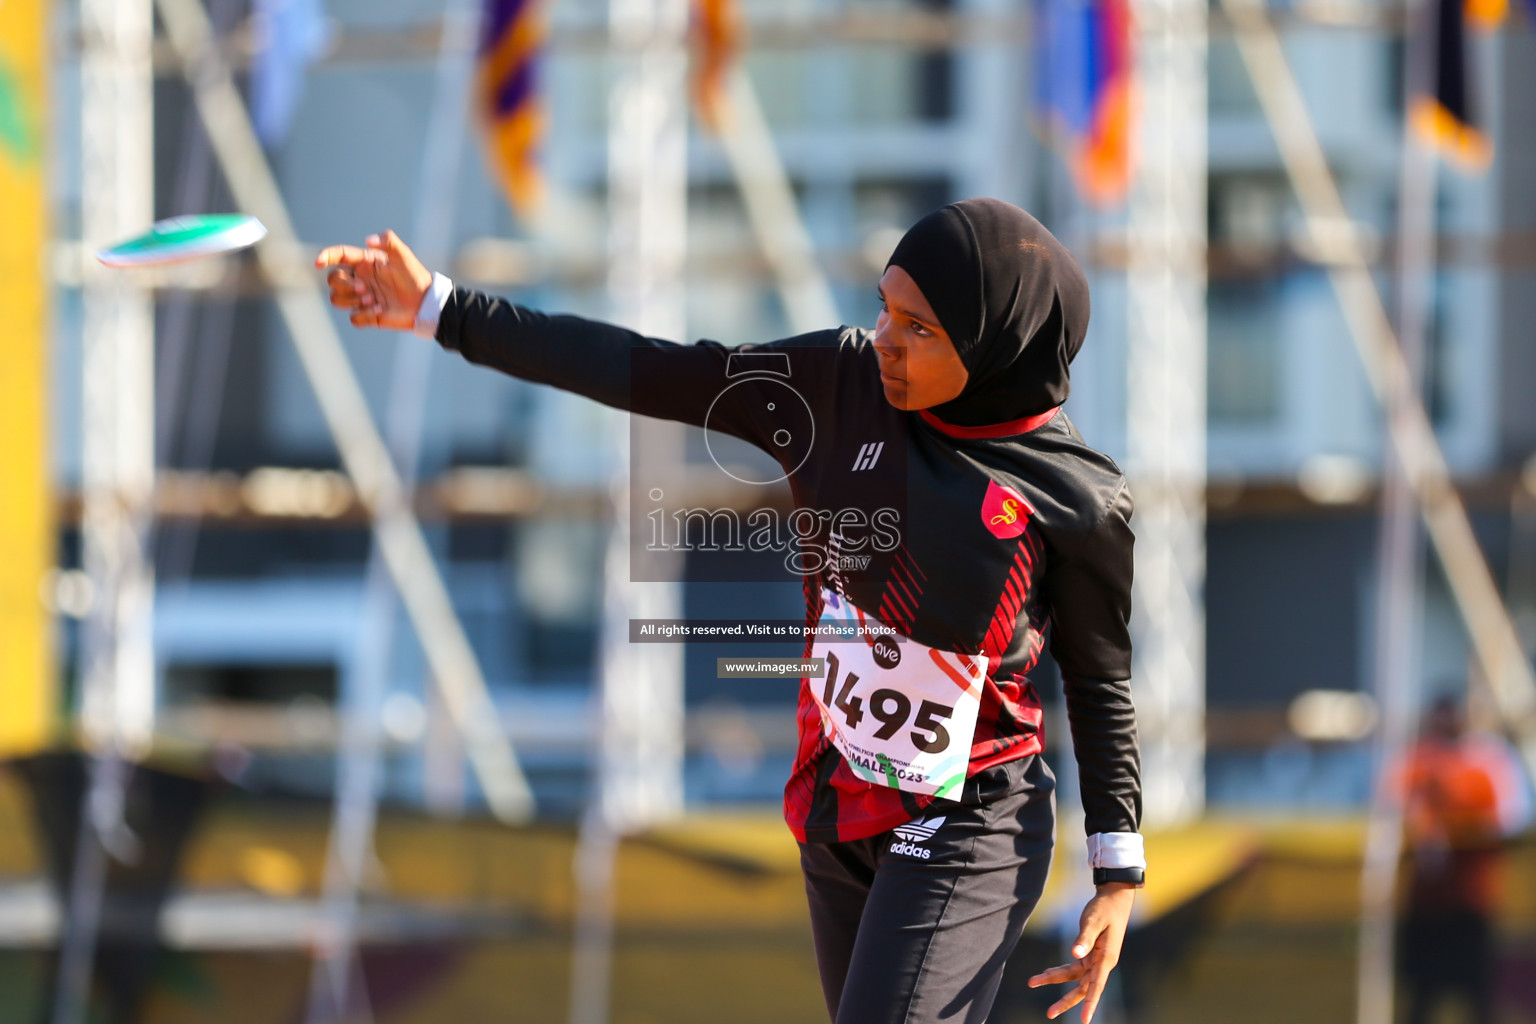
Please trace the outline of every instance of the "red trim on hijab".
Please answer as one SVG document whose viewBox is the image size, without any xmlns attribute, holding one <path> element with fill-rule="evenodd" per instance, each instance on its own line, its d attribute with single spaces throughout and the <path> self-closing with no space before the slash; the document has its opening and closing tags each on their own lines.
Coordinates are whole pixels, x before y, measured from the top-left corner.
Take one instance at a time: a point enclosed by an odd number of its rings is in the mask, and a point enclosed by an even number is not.
<svg viewBox="0 0 1536 1024">
<path fill-rule="evenodd" d="M 1042 413 L 998 424 L 975 426 L 959 426 L 946 423 L 926 409 L 918 410 L 919 414 L 930 426 L 951 437 L 966 439 L 998 438 L 1026 433 L 1042 427 L 1053 419 L 1062 407 L 1058 406 Z"/>
</svg>

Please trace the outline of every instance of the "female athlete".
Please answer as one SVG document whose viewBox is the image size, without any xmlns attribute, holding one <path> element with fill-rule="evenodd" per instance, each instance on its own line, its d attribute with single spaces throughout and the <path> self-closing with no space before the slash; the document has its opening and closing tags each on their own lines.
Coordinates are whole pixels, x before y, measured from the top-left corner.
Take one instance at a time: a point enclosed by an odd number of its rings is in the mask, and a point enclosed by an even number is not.
<svg viewBox="0 0 1536 1024">
<path fill-rule="evenodd" d="M 780 460 L 798 507 L 829 529 L 801 539 L 821 556 L 804 562 L 808 625 L 863 623 L 865 639 L 838 643 L 814 628 L 806 650 L 826 671 L 800 683 L 798 751 L 785 796 L 785 816 L 800 845 L 818 964 L 829 1015 L 836 1024 L 986 1020 L 1011 951 L 1044 887 L 1053 845 L 1054 780 L 1042 757 L 1041 703 L 1028 677 L 1047 642 L 1060 668 L 1078 764 L 1096 894 L 1084 910 L 1069 962 L 1030 978 L 1030 986 L 1076 982 L 1047 1012 L 1053 1018 L 1079 1003 L 1089 1022 L 1119 953 L 1143 869 L 1138 751 L 1130 693 L 1131 502 L 1112 460 L 1087 446 L 1061 409 L 1090 315 L 1086 279 L 1071 254 L 1028 213 L 1002 201 L 973 198 L 922 218 L 900 241 L 880 280 L 881 311 L 875 330 L 845 327 L 738 350 L 707 341 L 683 346 L 578 317 L 550 316 L 463 288 L 426 269 L 393 233 L 322 251 L 316 265 L 330 268 L 331 300 L 358 326 L 415 329 L 473 362 L 647 415 L 704 425 L 740 437 Z M 790 443 L 794 403 L 781 400 L 789 380 L 816 424 L 814 443 Z M 721 390 L 740 359 L 766 359 L 780 370 L 745 376 Z M 897 515 L 871 532 L 872 512 Z"/>
</svg>

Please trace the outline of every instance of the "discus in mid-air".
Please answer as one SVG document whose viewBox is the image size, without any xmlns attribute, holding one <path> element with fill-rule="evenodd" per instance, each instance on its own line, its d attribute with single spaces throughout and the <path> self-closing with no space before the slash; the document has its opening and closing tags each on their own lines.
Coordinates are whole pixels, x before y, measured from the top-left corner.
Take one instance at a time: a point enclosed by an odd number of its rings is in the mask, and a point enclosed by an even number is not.
<svg viewBox="0 0 1536 1024">
<path fill-rule="evenodd" d="M 254 217 L 237 214 L 180 216 L 156 222 L 148 231 L 96 252 L 97 259 L 106 266 L 119 269 L 167 266 L 235 252 L 256 244 L 267 235 L 266 227 Z"/>
</svg>

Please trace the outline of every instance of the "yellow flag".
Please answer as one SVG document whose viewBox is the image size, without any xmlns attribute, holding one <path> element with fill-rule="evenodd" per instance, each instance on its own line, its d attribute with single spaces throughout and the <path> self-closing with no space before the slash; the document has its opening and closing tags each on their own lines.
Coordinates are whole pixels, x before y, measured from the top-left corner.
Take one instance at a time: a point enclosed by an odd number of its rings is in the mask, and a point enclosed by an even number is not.
<svg viewBox="0 0 1536 1024">
<path fill-rule="evenodd" d="M 46 364 L 45 197 L 43 166 L 45 27 L 47 0 L 5 0 L 0 3 L 0 226 L 0 310 L 5 310 L 5 330 L 0 342 L 0 487 L 0 756 L 30 751 L 48 740 L 56 700 L 48 615 L 43 596 L 54 540 L 49 511 L 45 431 Z"/>
</svg>

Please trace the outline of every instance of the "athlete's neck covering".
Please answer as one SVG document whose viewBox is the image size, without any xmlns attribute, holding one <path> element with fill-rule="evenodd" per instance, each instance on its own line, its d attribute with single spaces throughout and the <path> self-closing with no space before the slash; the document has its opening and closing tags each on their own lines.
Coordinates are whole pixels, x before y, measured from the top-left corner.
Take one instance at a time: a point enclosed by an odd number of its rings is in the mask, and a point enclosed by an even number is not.
<svg viewBox="0 0 1536 1024">
<path fill-rule="evenodd" d="M 943 421 L 960 426 L 992 425 L 1043 413 L 1063 403 L 1069 394 L 1069 364 L 1081 347 L 1090 316 L 1087 278 L 1070 252 L 1028 212 L 998 199 L 979 198 L 953 203 L 924 217 L 904 235 L 887 264 L 904 268 L 928 300 L 970 375 L 960 396 L 930 410 Z"/>
</svg>

